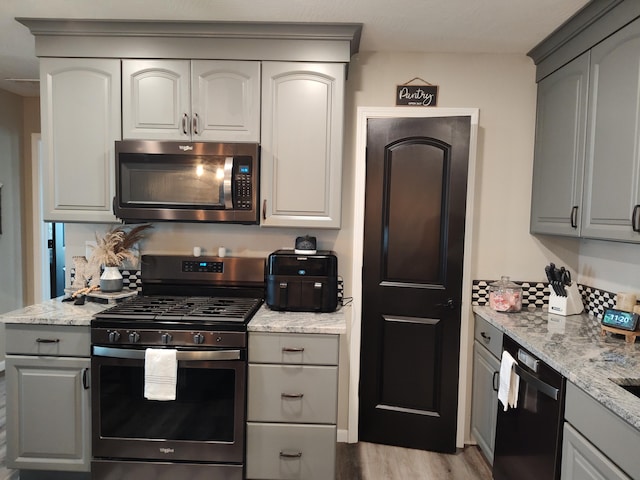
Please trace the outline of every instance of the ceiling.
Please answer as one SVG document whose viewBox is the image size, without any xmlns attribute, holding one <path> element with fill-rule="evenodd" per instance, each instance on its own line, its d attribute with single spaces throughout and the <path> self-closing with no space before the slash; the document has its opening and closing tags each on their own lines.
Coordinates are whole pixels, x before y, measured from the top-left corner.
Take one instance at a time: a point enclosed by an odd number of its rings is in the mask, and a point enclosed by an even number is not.
<svg viewBox="0 0 640 480">
<path fill-rule="evenodd" d="M 525 54 L 589 1 L 587 0 L 0 0 L 0 88 L 23 96 L 38 96 L 38 83 L 31 80 L 38 78 L 38 63 L 35 55 L 34 38 L 26 27 L 16 21 L 15 17 L 127 19 L 247 21 L 272 22 L 343 22 L 364 24 L 359 51 Z"/>
</svg>

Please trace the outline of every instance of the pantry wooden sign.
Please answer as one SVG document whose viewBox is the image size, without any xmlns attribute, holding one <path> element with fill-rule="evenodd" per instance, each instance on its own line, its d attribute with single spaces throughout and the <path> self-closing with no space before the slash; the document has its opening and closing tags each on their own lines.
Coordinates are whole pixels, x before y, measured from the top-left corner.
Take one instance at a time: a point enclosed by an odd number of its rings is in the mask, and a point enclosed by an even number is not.
<svg viewBox="0 0 640 480">
<path fill-rule="evenodd" d="M 430 106 L 432 107 L 437 106 L 438 86 L 437 85 L 433 85 L 417 77 L 401 85 L 397 85 L 396 94 L 396 106 Z M 411 85 L 409 84 L 417 80 L 422 83 L 417 85 Z"/>
</svg>

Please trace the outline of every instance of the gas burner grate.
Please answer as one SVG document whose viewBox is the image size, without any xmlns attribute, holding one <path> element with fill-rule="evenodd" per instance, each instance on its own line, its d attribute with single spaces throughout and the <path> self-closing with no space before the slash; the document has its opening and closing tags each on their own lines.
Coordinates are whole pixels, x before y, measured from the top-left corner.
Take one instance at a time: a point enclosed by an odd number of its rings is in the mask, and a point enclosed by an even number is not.
<svg viewBox="0 0 640 480">
<path fill-rule="evenodd" d="M 96 318 L 123 319 L 160 320 L 176 321 L 181 320 L 208 321 L 224 321 L 243 322 L 252 316 L 262 304 L 262 299 L 234 297 L 172 297 L 138 296 L 130 300 L 117 305 L 96 315 Z"/>
</svg>

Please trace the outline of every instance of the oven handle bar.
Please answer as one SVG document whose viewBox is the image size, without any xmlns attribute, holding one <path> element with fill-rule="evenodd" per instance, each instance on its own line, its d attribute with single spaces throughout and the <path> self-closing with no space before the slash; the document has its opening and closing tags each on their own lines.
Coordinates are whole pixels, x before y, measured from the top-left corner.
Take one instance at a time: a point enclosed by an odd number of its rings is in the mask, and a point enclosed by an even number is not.
<svg viewBox="0 0 640 480">
<path fill-rule="evenodd" d="M 178 350 L 176 356 L 178 361 L 199 361 L 222 360 L 239 360 L 241 357 L 241 350 Z M 136 359 L 145 360 L 145 350 L 107 347 L 97 346 L 93 346 L 93 356 L 127 359 Z"/>
</svg>

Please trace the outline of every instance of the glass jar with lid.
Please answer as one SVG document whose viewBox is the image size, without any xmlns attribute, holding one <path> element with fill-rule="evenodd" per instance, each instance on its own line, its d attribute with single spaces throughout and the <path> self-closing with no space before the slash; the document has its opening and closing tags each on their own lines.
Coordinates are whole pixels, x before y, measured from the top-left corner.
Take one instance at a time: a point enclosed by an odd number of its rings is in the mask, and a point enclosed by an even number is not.
<svg viewBox="0 0 640 480">
<path fill-rule="evenodd" d="M 489 306 L 494 310 L 500 312 L 520 312 L 522 307 L 522 286 L 510 281 L 510 276 L 502 276 L 500 280 L 492 283 L 489 286 Z"/>
</svg>

